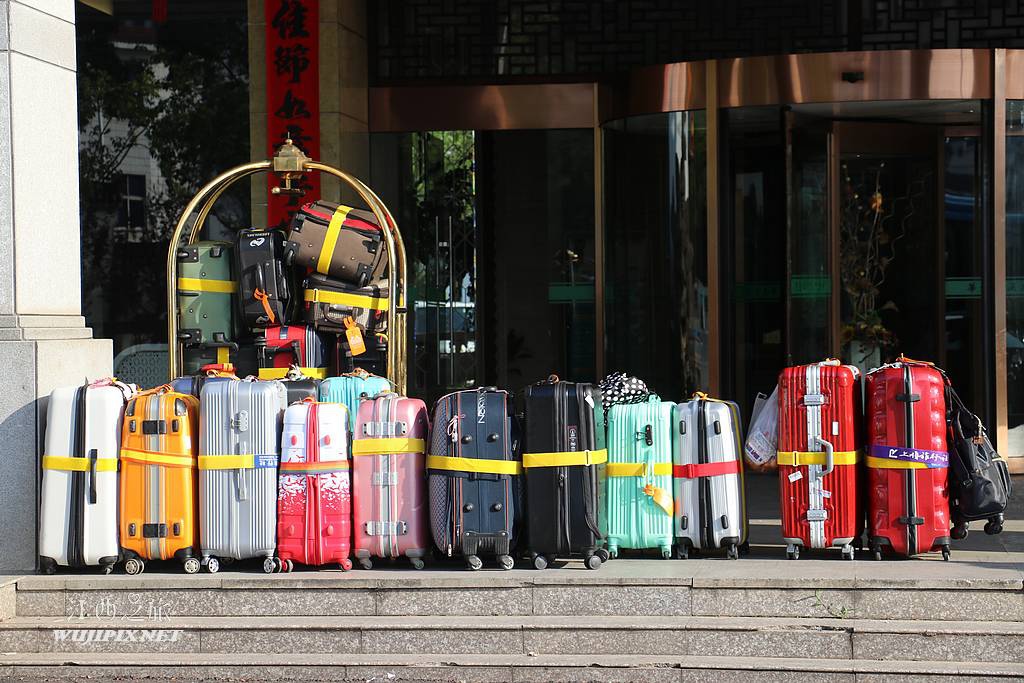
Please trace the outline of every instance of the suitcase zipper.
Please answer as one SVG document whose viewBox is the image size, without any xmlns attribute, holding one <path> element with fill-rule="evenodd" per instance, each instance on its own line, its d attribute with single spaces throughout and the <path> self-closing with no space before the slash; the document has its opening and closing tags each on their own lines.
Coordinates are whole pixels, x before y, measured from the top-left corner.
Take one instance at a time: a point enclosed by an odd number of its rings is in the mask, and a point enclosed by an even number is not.
<svg viewBox="0 0 1024 683">
<path fill-rule="evenodd" d="M 918 537 L 916 529 L 917 520 L 916 503 L 916 474 L 913 468 L 904 469 L 905 483 L 906 514 L 908 549 L 908 556 L 918 553 Z M 905 435 L 907 448 L 912 450 L 915 446 L 914 419 L 913 404 L 915 400 L 911 367 L 904 364 L 904 387 L 905 395 L 897 398 L 906 401 L 905 416 Z"/>
<path fill-rule="evenodd" d="M 69 511 L 69 528 L 66 549 L 67 560 L 70 567 L 79 567 L 84 565 L 84 511 L 85 499 L 84 482 L 85 472 L 71 472 L 71 503 Z M 73 438 L 74 457 L 85 457 L 85 425 L 87 417 L 87 386 L 81 386 L 76 390 L 75 399 L 75 412 Z"/>
<path fill-rule="evenodd" d="M 698 506 L 701 511 L 702 518 L 701 531 L 701 548 L 715 548 L 714 531 L 710 499 L 710 481 L 708 477 L 699 477 L 698 482 Z M 707 444 L 708 435 L 706 421 L 706 401 L 700 400 L 698 407 L 698 418 L 697 422 L 698 430 L 698 464 L 706 464 L 709 460 Z"/>
</svg>

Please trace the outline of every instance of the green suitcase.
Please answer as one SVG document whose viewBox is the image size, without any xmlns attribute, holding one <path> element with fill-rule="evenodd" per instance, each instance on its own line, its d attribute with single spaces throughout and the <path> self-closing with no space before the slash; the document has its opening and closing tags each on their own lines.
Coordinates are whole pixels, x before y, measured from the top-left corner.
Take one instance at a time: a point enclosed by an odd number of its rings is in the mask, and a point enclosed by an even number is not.
<svg viewBox="0 0 1024 683">
<path fill-rule="evenodd" d="M 234 299 L 237 295 L 237 284 L 232 273 L 232 245 L 226 242 L 203 241 L 178 248 L 178 278 L 177 285 L 179 312 L 179 340 L 186 346 L 218 347 L 231 345 L 234 339 Z"/>
<path fill-rule="evenodd" d="M 663 401 L 653 394 L 645 403 L 613 405 L 608 412 L 607 425 L 608 463 L 606 469 L 606 496 L 603 510 L 609 555 L 616 557 L 620 549 L 658 549 L 663 559 L 671 557 L 673 544 L 672 445 L 671 432 L 673 403 Z"/>
</svg>

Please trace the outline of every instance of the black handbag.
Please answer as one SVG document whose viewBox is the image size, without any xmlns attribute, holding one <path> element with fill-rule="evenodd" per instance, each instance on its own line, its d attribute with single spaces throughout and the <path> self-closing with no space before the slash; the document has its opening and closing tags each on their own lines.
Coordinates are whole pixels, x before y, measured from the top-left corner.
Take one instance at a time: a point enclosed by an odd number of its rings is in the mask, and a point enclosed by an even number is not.
<svg viewBox="0 0 1024 683">
<path fill-rule="evenodd" d="M 987 520 L 984 529 L 990 535 L 1001 533 L 1003 525 L 1003 516 L 1012 487 L 1007 465 L 993 447 L 979 418 L 967 408 L 951 386 L 947 385 L 947 413 L 951 510 L 954 526 L 952 533 L 953 538 L 960 539 L 967 536 L 969 522 L 977 520 Z"/>
</svg>

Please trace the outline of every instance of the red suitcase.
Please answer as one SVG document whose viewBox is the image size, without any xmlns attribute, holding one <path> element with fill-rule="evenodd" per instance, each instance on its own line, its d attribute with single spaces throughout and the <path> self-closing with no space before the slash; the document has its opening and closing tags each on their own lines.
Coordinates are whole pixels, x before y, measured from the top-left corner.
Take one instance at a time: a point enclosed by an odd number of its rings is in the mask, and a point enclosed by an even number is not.
<svg viewBox="0 0 1024 683">
<path fill-rule="evenodd" d="M 284 417 L 278 491 L 277 554 L 285 571 L 291 571 L 295 562 L 315 566 L 338 564 L 344 570 L 350 569 L 351 513 L 348 414 L 344 405 L 305 400 L 289 406 Z"/>
<path fill-rule="evenodd" d="M 875 559 L 881 559 L 882 549 L 887 546 L 896 553 L 907 556 L 939 549 L 947 560 L 950 550 L 950 521 L 945 383 L 942 374 L 933 366 L 901 357 L 897 363 L 880 368 L 867 375 L 869 443 L 868 464 L 868 538 Z"/>
<path fill-rule="evenodd" d="M 259 378 L 266 380 L 284 378 L 292 365 L 301 367 L 305 376 L 316 379 L 326 378 L 328 361 L 323 337 L 311 327 L 303 326 L 275 326 L 266 328 L 264 336 L 257 340 L 260 362 Z"/>
<path fill-rule="evenodd" d="M 429 424 L 427 409 L 423 401 L 388 393 L 360 403 L 358 411 L 353 444 L 353 502 L 354 534 L 353 553 L 365 569 L 372 568 L 372 557 L 385 558 L 408 557 L 416 569 L 423 569 L 423 559 L 430 547 L 428 534 L 425 453 Z"/>
<path fill-rule="evenodd" d="M 859 419 L 862 413 L 859 373 L 857 367 L 841 365 L 838 360 L 787 368 L 779 376 L 778 457 L 783 536 L 787 546 L 787 558 L 798 559 L 801 548 L 822 548 L 841 547 L 844 559 L 852 559 L 863 528 L 861 507 L 858 495 Z"/>
</svg>

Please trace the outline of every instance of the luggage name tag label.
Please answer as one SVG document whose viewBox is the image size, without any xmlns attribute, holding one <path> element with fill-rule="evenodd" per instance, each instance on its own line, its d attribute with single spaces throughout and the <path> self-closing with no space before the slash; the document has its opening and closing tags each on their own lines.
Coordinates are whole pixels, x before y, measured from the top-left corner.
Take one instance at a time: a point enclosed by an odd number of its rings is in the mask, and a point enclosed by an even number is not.
<svg viewBox="0 0 1024 683">
<path fill-rule="evenodd" d="M 361 330 L 356 324 L 353 318 L 351 316 L 344 318 L 344 323 L 346 328 L 345 332 L 352 356 L 356 356 L 365 353 L 366 349 Z"/>
<path fill-rule="evenodd" d="M 787 476 L 790 482 L 795 482 L 803 478 L 802 472 L 796 471 Z"/>
<path fill-rule="evenodd" d="M 830 491 L 826 490 L 821 490 L 821 496 L 826 499 L 830 499 L 832 495 Z"/>
</svg>

